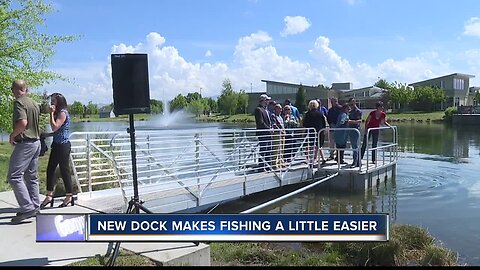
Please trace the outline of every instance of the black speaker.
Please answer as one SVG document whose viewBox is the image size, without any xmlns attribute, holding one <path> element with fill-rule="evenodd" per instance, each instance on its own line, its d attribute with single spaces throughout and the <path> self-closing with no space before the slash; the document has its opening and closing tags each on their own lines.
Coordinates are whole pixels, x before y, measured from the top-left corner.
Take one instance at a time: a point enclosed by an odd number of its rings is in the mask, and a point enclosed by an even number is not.
<svg viewBox="0 0 480 270">
<path fill-rule="evenodd" d="M 142 113 L 150 113 L 150 99 L 149 90 L 148 67 L 148 61 L 147 54 L 111 54 L 112 80 L 114 107 L 114 112 L 116 115 L 120 115 Z"/>
</svg>

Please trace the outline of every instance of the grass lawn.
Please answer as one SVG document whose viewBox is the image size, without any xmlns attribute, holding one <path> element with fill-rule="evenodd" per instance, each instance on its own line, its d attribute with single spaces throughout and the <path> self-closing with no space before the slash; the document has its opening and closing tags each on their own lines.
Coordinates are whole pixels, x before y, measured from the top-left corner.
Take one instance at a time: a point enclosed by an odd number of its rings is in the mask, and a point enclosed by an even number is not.
<svg viewBox="0 0 480 270">
<path fill-rule="evenodd" d="M 426 121 L 428 118 L 432 121 L 442 121 L 445 113 L 442 111 L 437 112 L 416 112 L 394 113 L 387 113 L 387 120 L 394 121 L 410 120 L 421 121 Z M 221 115 L 217 113 L 210 116 L 206 116 L 202 115 L 195 118 L 199 121 L 212 122 L 255 122 L 255 117 L 251 114 Z M 363 120 L 367 119 L 369 112 L 373 110 L 368 110 L 363 113 Z"/>
</svg>

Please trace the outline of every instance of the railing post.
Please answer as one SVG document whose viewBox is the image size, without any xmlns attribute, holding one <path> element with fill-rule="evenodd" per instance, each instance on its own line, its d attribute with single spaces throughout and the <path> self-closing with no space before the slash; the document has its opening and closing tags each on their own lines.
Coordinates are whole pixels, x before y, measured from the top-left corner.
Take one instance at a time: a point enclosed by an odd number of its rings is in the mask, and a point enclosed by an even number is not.
<svg viewBox="0 0 480 270">
<path fill-rule="evenodd" d="M 152 183 L 151 176 L 151 166 L 150 159 L 151 155 L 150 148 L 150 135 L 147 135 L 146 139 L 147 141 L 147 155 L 148 155 L 147 159 L 148 177 L 150 185 Z"/>
<path fill-rule="evenodd" d="M 92 195 L 92 188 L 91 169 L 91 143 L 90 134 L 87 134 L 87 146 L 86 150 L 87 166 L 87 171 L 88 187 L 90 198 Z"/>
<path fill-rule="evenodd" d="M 195 147 L 195 158 L 196 170 L 197 186 L 197 190 L 199 196 L 200 194 L 200 178 L 199 174 L 200 166 L 200 148 L 199 133 L 196 133 L 194 137 Z M 197 206 L 201 205 L 200 204 L 200 199 L 198 195 L 197 197 Z"/>
</svg>

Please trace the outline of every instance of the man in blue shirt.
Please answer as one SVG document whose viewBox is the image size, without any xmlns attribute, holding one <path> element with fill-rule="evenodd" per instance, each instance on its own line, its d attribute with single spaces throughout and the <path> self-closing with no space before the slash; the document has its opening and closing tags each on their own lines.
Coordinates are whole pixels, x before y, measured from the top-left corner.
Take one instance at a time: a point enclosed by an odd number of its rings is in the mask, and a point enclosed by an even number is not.
<svg viewBox="0 0 480 270">
<path fill-rule="evenodd" d="M 357 108 L 356 102 L 354 98 L 350 98 L 349 102 L 348 103 L 350 108 L 349 117 L 349 126 L 350 128 L 354 128 L 360 131 L 360 127 L 362 120 L 362 113 L 358 107 Z M 352 149 L 354 149 L 353 154 L 353 162 L 351 166 L 353 167 L 360 166 L 361 162 L 358 158 L 358 145 L 358 141 L 360 133 L 359 132 L 358 134 L 356 130 L 349 130 L 349 139 L 351 143 Z"/>
</svg>

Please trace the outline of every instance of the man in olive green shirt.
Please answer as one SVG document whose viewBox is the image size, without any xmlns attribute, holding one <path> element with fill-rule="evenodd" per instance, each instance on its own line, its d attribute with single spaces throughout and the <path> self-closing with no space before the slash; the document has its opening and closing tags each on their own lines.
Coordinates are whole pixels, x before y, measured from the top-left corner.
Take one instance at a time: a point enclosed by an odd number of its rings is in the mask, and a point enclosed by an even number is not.
<svg viewBox="0 0 480 270">
<path fill-rule="evenodd" d="M 17 223 L 34 216 L 38 213 L 40 203 L 39 196 L 38 159 L 40 151 L 40 143 L 39 139 L 40 135 L 40 110 L 38 104 L 28 96 L 28 89 L 24 80 L 17 80 L 12 83 L 12 92 L 15 97 L 13 113 L 13 131 L 10 135 L 9 142 L 14 148 L 10 158 L 8 174 L 8 180 L 13 190 L 20 209 L 16 216 L 11 219 L 12 223 Z"/>
</svg>

